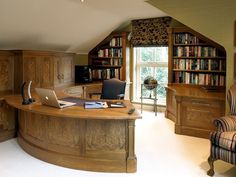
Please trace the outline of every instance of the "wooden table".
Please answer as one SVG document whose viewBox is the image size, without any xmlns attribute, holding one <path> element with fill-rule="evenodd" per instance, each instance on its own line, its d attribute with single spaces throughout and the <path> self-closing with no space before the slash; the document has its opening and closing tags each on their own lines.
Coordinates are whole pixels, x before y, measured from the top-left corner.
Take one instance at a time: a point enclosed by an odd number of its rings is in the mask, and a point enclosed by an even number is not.
<svg viewBox="0 0 236 177">
<path fill-rule="evenodd" d="M 140 115 L 136 110 L 132 115 L 127 114 L 129 109 L 133 108 L 133 105 L 128 101 L 124 101 L 126 108 L 88 109 L 85 110 L 83 106 L 75 106 L 63 109 L 59 109 L 41 105 L 41 103 L 37 101 L 35 103 L 28 105 L 21 105 L 21 97 L 18 95 L 12 95 L 5 98 L 6 101 L 9 105 L 18 109 L 18 120 L 19 124 L 18 135 L 18 142 L 24 150 L 33 156 L 47 162 L 66 167 L 85 170 L 108 172 L 136 172 L 137 162 L 134 149 L 135 133 L 135 120 L 142 117 Z"/>
</svg>

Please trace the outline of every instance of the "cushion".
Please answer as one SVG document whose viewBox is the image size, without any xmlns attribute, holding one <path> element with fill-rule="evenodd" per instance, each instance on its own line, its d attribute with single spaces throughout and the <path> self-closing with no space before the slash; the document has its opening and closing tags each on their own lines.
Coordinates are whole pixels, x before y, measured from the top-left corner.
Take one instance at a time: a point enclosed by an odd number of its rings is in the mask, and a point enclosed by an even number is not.
<svg viewBox="0 0 236 177">
<path fill-rule="evenodd" d="M 233 152 L 236 152 L 236 131 L 228 132 L 222 132 L 214 131 L 216 132 L 211 132 L 210 137 L 211 142 L 212 144 L 220 147 Z"/>
<path fill-rule="evenodd" d="M 214 120 L 214 124 L 216 125 L 217 131 L 236 131 L 236 116 L 224 116 L 226 117 L 222 117 Z"/>
</svg>

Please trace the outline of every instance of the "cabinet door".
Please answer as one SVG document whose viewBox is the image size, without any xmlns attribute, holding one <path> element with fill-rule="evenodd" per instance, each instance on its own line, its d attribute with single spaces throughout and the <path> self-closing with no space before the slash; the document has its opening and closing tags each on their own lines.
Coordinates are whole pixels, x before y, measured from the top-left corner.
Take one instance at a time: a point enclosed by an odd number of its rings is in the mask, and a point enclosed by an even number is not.
<svg viewBox="0 0 236 177">
<path fill-rule="evenodd" d="M 62 73 L 63 79 L 63 83 L 67 84 L 74 83 L 74 58 L 71 56 L 66 56 L 62 58 L 63 70 L 61 71 Z"/>
<path fill-rule="evenodd" d="M 40 61 L 40 57 L 36 56 L 24 56 L 23 61 L 23 81 L 26 82 L 32 81 L 32 88 L 39 87 L 40 87 L 40 75 L 41 77 L 40 71 L 40 67 L 42 67 Z"/>
<path fill-rule="evenodd" d="M 71 56 L 62 56 L 58 57 L 58 55 L 54 60 L 54 82 L 55 86 L 59 86 L 66 85 L 74 83 L 74 58 Z"/>
<path fill-rule="evenodd" d="M 13 89 L 13 60 L 12 56 L 8 55 L 9 54 L 4 54 L 0 53 L 0 84 L 1 82 L 0 87 L 0 91 L 5 90 L 9 90 Z"/>
<path fill-rule="evenodd" d="M 47 88 L 49 87 L 53 87 L 53 78 L 54 80 L 53 76 L 54 72 L 53 74 L 53 57 L 51 56 L 42 56 L 40 59 L 41 69 L 40 73 L 41 73 L 40 79 L 40 83 L 41 87 Z"/>
<path fill-rule="evenodd" d="M 15 136 L 16 130 L 16 119 L 15 112 L 14 108 L 13 108 L 9 106 L 2 100 L 0 100 L 0 142 L 11 138 Z"/>
</svg>

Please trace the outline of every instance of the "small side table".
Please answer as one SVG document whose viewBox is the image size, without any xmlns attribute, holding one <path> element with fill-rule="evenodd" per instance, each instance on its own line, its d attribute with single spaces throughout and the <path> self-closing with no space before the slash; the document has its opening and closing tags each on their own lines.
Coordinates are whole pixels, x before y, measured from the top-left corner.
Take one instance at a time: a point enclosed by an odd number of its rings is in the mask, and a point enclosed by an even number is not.
<svg viewBox="0 0 236 177">
<path fill-rule="evenodd" d="M 150 91 L 150 95 L 149 97 L 145 97 L 143 96 L 143 92 L 144 90 L 148 90 L 148 89 L 145 88 L 144 84 L 141 84 L 141 98 L 140 96 L 141 102 L 141 112 L 142 114 L 143 106 L 143 99 L 150 99 L 154 101 L 154 108 L 155 116 L 157 116 L 157 85 L 153 90 L 149 90 Z M 152 92 L 154 92 L 154 97 L 152 97 Z"/>
</svg>

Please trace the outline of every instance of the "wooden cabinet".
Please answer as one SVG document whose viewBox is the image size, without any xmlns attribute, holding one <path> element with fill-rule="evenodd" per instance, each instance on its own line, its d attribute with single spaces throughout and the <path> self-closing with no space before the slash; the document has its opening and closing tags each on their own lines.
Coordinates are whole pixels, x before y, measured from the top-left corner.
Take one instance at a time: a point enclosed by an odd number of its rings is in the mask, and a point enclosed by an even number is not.
<svg viewBox="0 0 236 177">
<path fill-rule="evenodd" d="M 195 31 L 187 27 L 179 27 L 177 28 L 169 28 L 168 32 L 169 34 L 169 42 L 168 87 L 166 88 L 167 94 L 167 102 L 166 117 L 174 121 L 175 123 L 175 133 L 208 138 L 210 131 L 214 129 L 213 120 L 225 114 L 225 92 L 226 70 L 226 53 L 223 47 L 218 44 Z"/>
<path fill-rule="evenodd" d="M 4 100 L 2 99 L 0 99 L 0 142 L 7 140 L 14 137 L 16 134 L 16 113 L 15 109 L 6 104 Z"/>
<path fill-rule="evenodd" d="M 125 80 L 126 78 L 126 67 L 127 45 L 127 37 L 126 33 L 112 33 L 108 36 L 100 43 L 93 49 L 89 52 L 89 64 L 92 69 L 92 79 L 95 80 L 101 80 L 113 78 L 117 78 L 121 80 Z"/>
<path fill-rule="evenodd" d="M 48 54 L 40 55 L 37 53 L 29 53 L 25 52 L 27 53 L 23 53 L 23 81 L 28 82 L 31 80 L 32 80 L 32 88 L 39 87 L 51 87 L 53 84 L 53 56 Z"/>
<path fill-rule="evenodd" d="M 74 68 L 75 66 L 74 59 L 73 55 L 68 55 L 70 54 L 65 55 L 61 54 L 62 55 L 56 55 L 55 59 L 54 60 L 54 85 L 57 86 L 69 85 L 74 83 Z"/>
<path fill-rule="evenodd" d="M 0 141 L 6 140 L 15 136 L 16 130 L 16 121 L 15 117 L 16 113 L 14 109 L 7 105 L 4 100 L 4 97 L 9 94 L 16 93 L 20 93 L 20 88 L 23 82 L 27 82 L 32 81 L 32 89 L 36 87 L 52 88 L 70 85 L 74 85 L 74 54 L 70 53 L 54 52 L 32 51 L 0 51 Z"/>
<path fill-rule="evenodd" d="M 215 125 L 214 127 L 213 123 L 214 119 L 218 118 L 224 115 L 225 111 L 225 92 L 208 92 L 205 90 L 197 88 L 199 87 L 189 86 L 187 87 L 175 85 L 173 86 L 169 86 L 166 88 L 167 92 L 167 102 L 166 117 L 174 121 L 175 123 L 175 133 L 199 137 L 208 138 L 210 131 L 214 130 Z"/>
<path fill-rule="evenodd" d="M 0 51 L 0 142 L 11 138 L 15 136 L 16 131 L 15 126 L 16 128 L 15 119 L 15 114 L 14 109 L 13 109 L 6 104 L 3 97 L 8 94 L 11 94 L 13 89 L 14 67 L 13 56 L 12 52 L 8 51 Z"/>
<path fill-rule="evenodd" d="M 13 60 L 13 54 L 11 52 L 5 51 L 0 51 L 0 91 L 8 90 L 12 90 L 13 88 L 13 73 L 14 75 L 13 69 L 14 65 Z"/>
<path fill-rule="evenodd" d="M 19 93 L 20 87 L 23 82 L 28 82 L 32 79 L 32 88 L 38 87 L 51 88 L 59 87 L 69 85 L 74 85 L 74 54 L 69 53 L 51 52 L 27 51 L 15 51 L 15 74 L 15 88 L 15 92 Z"/>
</svg>

